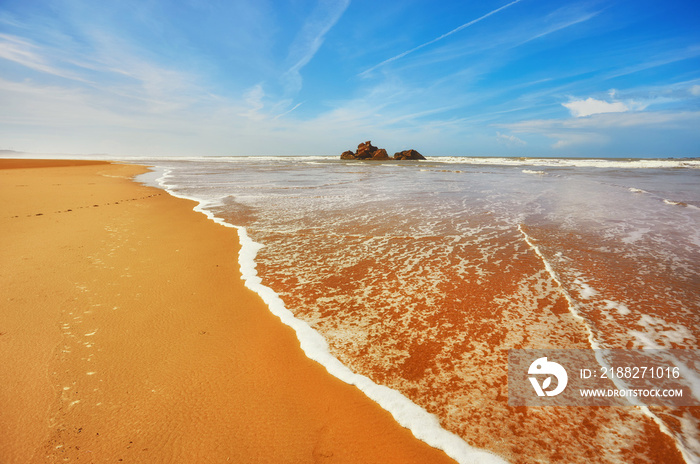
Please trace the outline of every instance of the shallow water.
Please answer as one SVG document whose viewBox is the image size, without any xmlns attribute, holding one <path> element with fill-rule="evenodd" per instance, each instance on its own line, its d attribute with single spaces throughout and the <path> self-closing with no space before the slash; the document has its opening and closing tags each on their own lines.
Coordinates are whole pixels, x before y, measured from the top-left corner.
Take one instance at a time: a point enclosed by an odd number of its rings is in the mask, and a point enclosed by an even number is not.
<svg viewBox="0 0 700 464">
<path fill-rule="evenodd" d="M 417 162 L 346 162 L 324 157 L 156 159 L 148 161 L 169 173 L 161 181 L 172 193 L 201 200 L 210 213 L 232 225 L 243 226 L 254 241 L 264 245 L 255 258 L 262 283 L 279 294 L 286 308 L 325 337 L 331 353 L 353 371 L 400 392 L 439 418 L 441 425 L 474 446 L 490 450 L 512 462 L 659 462 L 673 462 L 673 446 L 682 448 L 687 461 L 700 460 L 700 415 L 695 408 L 642 410 L 635 408 L 513 408 L 507 406 L 507 348 L 700 348 L 700 162 L 652 161 L 443 159 Z"/>
</svg>

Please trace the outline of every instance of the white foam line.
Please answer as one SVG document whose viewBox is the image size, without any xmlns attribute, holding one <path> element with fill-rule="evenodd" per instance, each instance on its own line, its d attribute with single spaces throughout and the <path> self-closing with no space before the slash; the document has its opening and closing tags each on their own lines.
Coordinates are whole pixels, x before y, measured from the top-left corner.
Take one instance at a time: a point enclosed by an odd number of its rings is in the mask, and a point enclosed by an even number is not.
<svg viewBox="0 0 700 464">
<path fill-rule="evenodd" d="M 203 201 L 199 199 L 178 194 L 168 188 L 164 181 L 171 176 L 171 170 L 166 170 L 161 178 L 157 180 L 163 189 L 173 196 L 198 202 L 194 210 L 204 214 L 213 221 L 226 227 L 235 228 L 238 232 L 241 248 L 239 254 L 240 270 L 246 287 L 259 294 L 272 313 L 295 331 L 301 347 L 307 357 L 323 365 L 331 375 L 349 384 L 357 386 L 364 394 L 390 413 L 399 424 L 408 429 L 420 440 L 433 447 L 444 451 L 447 455 L 461 464 L 504 464 L 508 462 L 488 451 L 475 448 L 469 445 L 459 436 L 442 428 L 436 416 L 428 412 L 397 391 L 375 383 L 367 377 L 353 372 L 330 353 L 327 343 L 323 336 L 311 328 L 306 322 L 296 318 L 285 306 L 279 295 L 270 288 L 262 284 L 262 279 L 257 275 L 255 257 L 263 245 L 252 240 L 248 235 L 245 227 L 232 225 L 217 217 L 206 208 L 217 203 Z"/>
<path fill-rule="evenodd" d="M 684 202 L 680 201 L 675 201 L 666 199 L 662 199 L 664 203 L 672 206 L 680 206 L 689 208 L 694 209 L 700 209 L 700 208 L 697 207 L 693 205 L 690 205 Z"/>
<path fill-rule="evenodd" d="M 588 337 L 589 343 L 593 349 L 601 349 L 601 347 L 595 339 L 592 328 L 589 323 L 581 314 L 577 308 L 577 304 L 565 288 L 554 270 L 541 252 L 538 246 L 533 243 L 530 236 L 522 229 L 522 225 L 518 224 L 518 230 L 523 236 L 528 245 L 532 248 L 542 261 L 547 271 L 551 277 L 558 285 L 568 303 L 569 309 L 574 318 L 582 323 L 588 333 Z"/>
<path fill-rule="evenodd" d="M 547 173 L 545 171 L 537 170 L 524 169 L 522 172 L 527 174 L 546 175 Z"/>
<path fill-rule="evenodd" d="M 607 361 L 602 357 L 603 349 L 595 339 L 594 334 L 589 322 L 583 317 L 577 307 L 575 301 L 564 287 L 558 277 L 556 273 L 539 249 L 539 247 L 533 243 L 530 237 L 522 228 L 520 223 L 517 228 L 521 233 L 528 244 L 542 260 L 546 269 L 552 278 L 558 285 L 569 304 L 569 309 L 573 316 L 583 324 L 589 335 L 588 337 L 591 348 L 595 350 L 595 356 L 600 366 L 611 370 L 611 368 Z M 630 397 L 625 397 L 629 402 L 640 409 L 643 413 L 654 421 L 662 432 L 671 437 L 687 464 L 693 464 L 693 459 L 680 441 L 659 417 L 652 412 L 645 406 L 635 399 Z M 628 388 L 620 379 L 613 377 L 611 379 L 618 389 L 623 389 Z"/>
<path fill-rule="evenodd" d="M 556 167 L 587 167 L 594 168 L 639 169 L 680 168 L 700 169 L 700 160 L 696 159 L 622 159 L 548 158 L 467 157 L 453 156 L 430 156 L 426 161 L 444 164 L 454 164 L 500 166 L 521 166 Z"/>
</svg>

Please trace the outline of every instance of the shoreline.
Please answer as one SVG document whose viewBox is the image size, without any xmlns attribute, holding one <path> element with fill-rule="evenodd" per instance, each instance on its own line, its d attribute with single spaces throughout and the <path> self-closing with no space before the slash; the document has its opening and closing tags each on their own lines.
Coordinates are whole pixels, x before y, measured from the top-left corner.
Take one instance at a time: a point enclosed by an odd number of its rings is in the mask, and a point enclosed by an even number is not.
<svg viewBox="0 0 700 464">
<path fill-rule="evenodd" d="M 335 378 L 303 354 L 293 331 L 274 316 L 257 294 L 244 287 L 238 266 L 239 243 L 235 231 L 219 226 L 193 210 L 193 203 L 132 181 L 134 175 L 146 171 L 142 166 L 93 162 L 23 160 L 19 163 L 0 160 L 2 211 L 0 219 L 7 234 L 1 273 L 8 309 L 0 318 L 0 349 L 8 361 L 0 369 L 1 377 L 15 380 L 0 387 L 0 432 L 5 438 L 0 446 L 2 462 L 48 462 L 83 459 L 141 462 L 317 462 L 454 462 L 444 453 L 420 441 L 356 388 Z"/>
<path fill-rule="evenodd" d="M 262 280 L 257 274 L 255 258 L 259 250 L 265 246 L 252 240 L 243 226 L 232 225 L 214 214 L 208 209 L 211 205 L 193 198 L 179 195 L 169 189 L 162 180 L 169 176 L 167 169 L 158 180 L 161 189 L 173 196 L 196 202 L 194 210 L 204 215 L 210 220 L 225 227 L 234 228 L 238 232 L 240 248 L 239 261 L 245 286 L 260 296 L 270 311 L 286 326 L 293 330 L 302 350 L 307 358 L 318 363 L 326 369 L 329 374 L 345 383 L 356 387 L 367 397 L 393 416 L 397 423 L 409 430 L 420 440 L 435 448 L 443 451 L 458 462 L 477 462 L 497 464 L 506 462 L 495 453 L 468 445 L 461 437 L 442 427 L 437 417 L 426 410 L 398 391 L 376 383 L 367 376 L 354 372 L 332 354 L 325 338 L 305 321 L 295 316 L 293 312 L 287 309 L 282 299 L 273 289 L 263 284 Z"/>
</svg>

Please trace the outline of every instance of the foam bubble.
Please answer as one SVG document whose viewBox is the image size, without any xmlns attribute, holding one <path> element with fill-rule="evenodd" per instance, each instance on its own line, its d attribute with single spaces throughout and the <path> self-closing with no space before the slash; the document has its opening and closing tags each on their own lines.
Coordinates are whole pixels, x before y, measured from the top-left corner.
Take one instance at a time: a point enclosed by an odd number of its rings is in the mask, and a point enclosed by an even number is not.
<svg viewBox="0 0 700 464">
<path fill-rule="evenodd" d="M 684 456 L 687 463 L 700 462 L 700 437 L 697 432 L 700 428 L 700 422 L 687 411 L 685 411 L 679 421 L 680 423 L 684 444 L 685 451 Z"/>
<path fill-rule="evenodd" d="M 628 315 L 632 312 L 631 311 L 625 304 L 617 302 L 610 300 L 603 300 L 606 304 L 605 309 L 612 309 L 616 310 L 618 314 L 623 316 Z"/>
<path fill-rule="evenodd" d="M 658 349 L 671 348 L 675 345 L 684 346 L 690 342 L 690 346 L 697 346 L 697 340 L 686 326 L 669 322 L 659 317 L 655 317 L 647 314 L 643 314 L 636 323 L 636 324 L 642 328 L 642 331 L 632 330 L 628 331 L 638 342 L 642 349 Z"/>
<path fill-rule="evenodd" d="M 579 287 L 578 289 L 580 298 L 588 300 L 598 294 L 596 290 L 586 283 L 579 279 L 577 279 L 573 282 Z"/>
</svg>

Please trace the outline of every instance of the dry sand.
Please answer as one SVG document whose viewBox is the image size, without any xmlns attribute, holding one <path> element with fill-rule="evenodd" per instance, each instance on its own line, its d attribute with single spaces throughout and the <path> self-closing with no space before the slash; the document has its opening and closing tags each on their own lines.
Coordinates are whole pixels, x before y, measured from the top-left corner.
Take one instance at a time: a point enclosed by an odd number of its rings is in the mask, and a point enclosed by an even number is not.
<svg viewBox="0 0 700 464">
<path fill-rule="evenodd" d="M 330 376 L 323 367 L 305 357 L 293 332 L 270 313 L 258 296 L 244 287 L 237 266 L 238 241 L 235 230 L 217 225 L 192 210 L 194 203 L 130 181 L 143 167 L 91 162 L 0 160 L 0 299 L 0 460 L 1 464 L 59 462 L 303 463 L 322 462 L 385 463 L 452 462 L 445 454 L 422 443 L 358 390 Z"/>
</svg>

